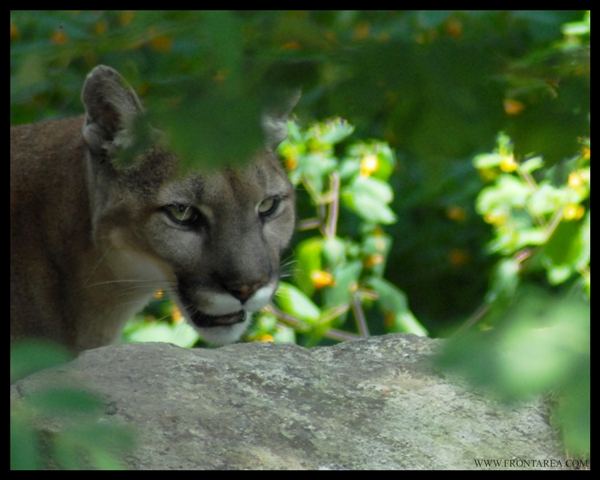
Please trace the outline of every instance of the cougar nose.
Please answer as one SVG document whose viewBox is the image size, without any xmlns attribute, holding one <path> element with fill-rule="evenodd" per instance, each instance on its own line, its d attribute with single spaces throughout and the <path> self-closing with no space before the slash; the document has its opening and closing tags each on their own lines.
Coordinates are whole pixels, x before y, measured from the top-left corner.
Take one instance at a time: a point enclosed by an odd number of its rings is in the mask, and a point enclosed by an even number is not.
<svg viewBox="0 0 600 480">
<path fill-rule="evenodd" d="M 264 285 L 264 282 L 256 282 L 251 284 L 230 284 L 226 286 L 228 292 L 243 303 L 247 301 L 260 287 Z"/>
</svg>

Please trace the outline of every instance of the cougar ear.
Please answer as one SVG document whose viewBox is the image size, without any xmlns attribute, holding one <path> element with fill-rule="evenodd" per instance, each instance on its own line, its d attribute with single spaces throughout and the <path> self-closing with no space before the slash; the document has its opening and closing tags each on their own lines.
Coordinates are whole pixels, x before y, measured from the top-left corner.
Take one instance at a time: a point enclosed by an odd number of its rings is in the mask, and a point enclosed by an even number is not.
<svg viewBox="0 0 600 480">
<path fill-rule="evenodd" d="M 86 143 L 92 152 L 105 151 L 109 153 L 120 147 L 128 146 L 132 141 L 131 129 L 134 118 L 143 111 L 141 102 L 132 88 L 117 71 L 110 67 L 98 64 L 87 76 L 82 91 L 81 98 L 85 107 L 86 115 L 85 122 L 82 133 Z"/>
<path fill-rule="evenodd" d="M 262 116 L 262 126 L 265 137 L 266 146 L 274 150 L 287 136 L 287 121 L 291 112 L 298 102 L 301 96 L 301 89 L 296 89 L 280 95 L 280 100 L 273 101 L 270 106 L 266 108 Z"/>
</svg>

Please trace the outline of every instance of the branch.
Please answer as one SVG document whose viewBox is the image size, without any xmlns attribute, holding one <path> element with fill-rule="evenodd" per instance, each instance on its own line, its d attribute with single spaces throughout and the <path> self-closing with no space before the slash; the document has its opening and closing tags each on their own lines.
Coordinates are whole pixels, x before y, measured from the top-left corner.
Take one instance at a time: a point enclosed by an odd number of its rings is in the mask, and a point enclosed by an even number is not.
<svg viewBox="0 0 600 480">
<path fill-rule="evenodd" d="M 327 224 L 325 229 L 326 237 L 330 238 L 335 236 L 336 232 L 339 210 L 339 194 L 340 180 L 338 172 L 333 172 L 330 176 L 330 192 L 331 198 L 328 211 Z"/>
<path fill-rule="evenodd" d="M 366 321 L 364 313 L 360 299 L 357 294 L 352 294 L 352 309 L 354 317 L 356 321 L 359 333 L 361 337 L 369 337 L 370 335 Z"/>
</svg>

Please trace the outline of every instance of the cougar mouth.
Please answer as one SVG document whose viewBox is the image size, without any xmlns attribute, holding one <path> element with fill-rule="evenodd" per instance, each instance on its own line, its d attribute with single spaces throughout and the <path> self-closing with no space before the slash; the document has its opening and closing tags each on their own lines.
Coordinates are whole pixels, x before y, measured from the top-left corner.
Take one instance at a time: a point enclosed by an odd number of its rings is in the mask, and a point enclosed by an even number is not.
<svg viewBox="0 0 600 480">
<path fill-rule="evenodd" d="M 206 328 L 207 327 L 227 326 L 242 322 L 245 320 L 245 313 L 242 309 L 241 311 L 229 314 L 216 316 L 208 315 L 197 311 L 191 315 L 191 319 L 197 326 Z"/>
</svg>

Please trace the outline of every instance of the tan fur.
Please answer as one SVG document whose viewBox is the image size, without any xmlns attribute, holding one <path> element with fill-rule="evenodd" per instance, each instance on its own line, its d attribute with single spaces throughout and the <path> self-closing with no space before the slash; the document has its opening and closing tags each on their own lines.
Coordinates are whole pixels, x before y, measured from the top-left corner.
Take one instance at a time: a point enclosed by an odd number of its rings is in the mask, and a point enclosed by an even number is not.
<svg viewBox="0 0 600 480">
<path fill-rule="evenodd" d="M 294 223 L 293 191 L 270 147 L 259 152 L 247 167 L 206 174 L 201 172 L 179 173 L 177 158 L 158 142 L 130 167 L 117 169 L 113 161 L 115 153 L 131 140 L 129 125 L 142 108 L 136 95 L 115 70 L 100 65 L 89 74 L 82 94 L 86 116 L 11 127 L 11 339 L 42 337 L 57 341 L 79 351 L 115 341 L 125 321 L 145 305 L 157 287 L 169 290 L 185 314 L 205 334 L 219 344 L 237 339 L 246 324 L 212 325 L 214 318 L 238 309 L 238 293 L 254 292 L 250 298 L 239 298 L 241 312 L 252 312 L 267 302 L 277 280 L 280 255 L 290 240 Z M 191 205 L 201 213 L 207 226 L 190 229 L 175 224 L 162 208 L 173 203 Z M 273 195 L 283 198 L 276 214 L 264 221 L 258 216 L 257 206 Z"/>
</svg>

